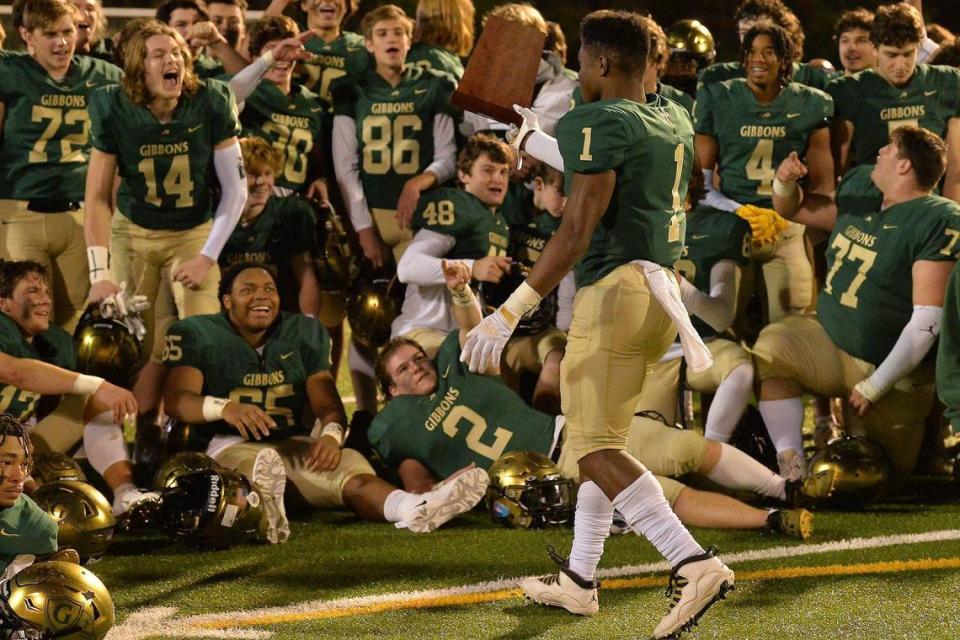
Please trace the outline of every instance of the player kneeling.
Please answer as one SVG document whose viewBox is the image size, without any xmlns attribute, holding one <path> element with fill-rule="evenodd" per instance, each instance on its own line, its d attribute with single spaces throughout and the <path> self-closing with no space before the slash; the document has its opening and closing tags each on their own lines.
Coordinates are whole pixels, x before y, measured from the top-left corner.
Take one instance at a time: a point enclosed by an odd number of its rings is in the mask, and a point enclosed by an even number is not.
<svg viewBox="0 0 960 640">
<path fill-rule="evenodd" d="M 191 317 L 173 324 L 167 335 L 163 361 L 170 370 L 165 389 L 165 405 L 170 414 L 188 423 L 205 423 L 210 438 L 206 452 L 220 464 L 251 478 L 264 490 L 264 509 L 273 514 L 268 540 L 282 542 L 290 533 L 283 505 L 283 495 L 287 477 L 311 506 L 318 508 L 345 506 L 365 519 L 389 521 L 418 533 L 431 531 L 474 506 L 483 496 L 489 479 L 482 469 L 469 469 L 436 490 L 420 495 L 404 492 L 376 477 L 370 465 L 356 450 L 344 449 L 346 416 L 330 370 L 330 338 L 321 324 L 310 318 L 282 312 L 274 274 L 263 266 L 242 263 L 232 266 L 221 281 L 220 294 L 223 313 Z M 302 425 L 300 417 L 308 403 L 317 419 L 311 430 Z M 276 450 L 282 464 L 263 460 L 264 450 Z"/>
</svg>

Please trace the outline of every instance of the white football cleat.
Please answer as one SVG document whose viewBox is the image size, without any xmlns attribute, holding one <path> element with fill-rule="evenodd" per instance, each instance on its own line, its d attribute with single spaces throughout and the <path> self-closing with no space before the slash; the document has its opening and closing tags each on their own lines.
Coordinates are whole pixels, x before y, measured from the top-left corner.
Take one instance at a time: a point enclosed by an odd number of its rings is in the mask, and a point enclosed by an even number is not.
<svg viewBox="0 0 960 640">
<path fill-rule="evenodd" d="M 422 494 L 420 503 L 414 508 L 411 515 L 402 523 L 414 533 L 430 533 L 453 518 L 470 510 L 483 499 L 489 482 L 489 476 L 484 469 L 477 467 L 463 472 L 449 479 L 435 490 Z"/>
<path fill-rule="evenodd" d="M 263 448 L 258 452 L 254 462 L 250 480 L 254 483 L 262 499 L 263 509 L 263 517 L 260 525 L 261 534 L 271 545 L 285 542 L 290 537 L 290 528 L 284 505 L 284 495 L 286 483 L 286 471 L 281 457 L 273 448 Z"/>
<path fill-rule="evenodd" d="M 599 582 L 595 580 L 586 580 L 570 570 L 567 561 L 556 554 L 553 548 L 548 545 L 547 549 L 552 559 L 560 565 L 559 573 L 540 577 L 532 577 L 522 580 L 519 585 L 527 599 L 540 604 L 557 607 L 578 615 L 591 616 L 597 614 L 599 607 L 598 594 Z"/>
<path fill-rule="evenodd" d="M 680 562 L 672 571 L 666 593 L 671 600 L 668 613 L 657 626 L 652 637 L 656 639 L 678 639 L 683 631 L 688 631 L 697 624 L 700 618 L 710 606 L 718 600 L 726 598 L 726 593 L 734 588 L 734 572 L 715 556 L 715 549 L 712 547 L 703 554 L 692 556 Z"/>
</svg>

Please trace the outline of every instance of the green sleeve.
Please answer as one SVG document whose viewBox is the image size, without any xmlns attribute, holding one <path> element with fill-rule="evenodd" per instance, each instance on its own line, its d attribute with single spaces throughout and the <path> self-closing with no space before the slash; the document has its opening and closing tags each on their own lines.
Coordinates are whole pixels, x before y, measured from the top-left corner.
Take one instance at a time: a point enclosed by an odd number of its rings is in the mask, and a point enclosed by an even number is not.
<svg viewBox="0 0 960 640">
<path fill-rule="evenodd" d="M 205 373 L 203 365 L 203 356 L 201 347 L 202 341 L 194 325 L 186 320 L 182 320 L 174 323 L 167 331 L 166 344 L 163 354 L 163 364 L 169 368 L 180 366 L 188 366 Z"/>
<path fill-rule="evenodd" d="M 217 80 L 211 79 L 206 81 L 210 91 L 209 96 L 208 110 L 213 116 L 211 120 L 214 124 L 214 129 L 212 133 L 212 138 L 214 146 L 230 138 L 239 136 L 241 132 L 236 101 L 233 91 L 227 83 Z"/>
<path fill-rule="evenodd" d="M 944 77 L 944 87 L 943 91 L 948 95 L 949 103 L 953 109 L 955 115 L 960 115 L 960 69 L 953 67 L 946 67 L 947 72 Z"/>
<path fill-rule="evenodd" d="M 453 78 L 442 71 L 428 70 L 434 77 L 434 81 L 438 86 L 436 93 L 436 99 L 433 110 L 434 114 L 445 114 L 453 117 L 457 115 L 457 109 L 452 105 L 451 100 L 452 94 L 456 88 L 457 84 Z"/>
<path fill-rule="evenodd" d="M 950 421 L 954 433 L 960 433 L 960 269 L 954 266 L 947 285 L 936 364 L 936 382 L 938 394 L 946 408 L 944 414 Z"/>
<path fill-rule="evenodd" d="M 724 243 L 727 250 L 724 259 L 729 259 L 742 266 L 748 264 L 751 251 L 751 245 L 752 233 L 749 224 L 743 219 L 736 217 L 735 224 L 731 225 L 731 229 L 728 242 Z"/>
<path fill-rule="evenodd" d="M 19 523 L 17 535 L 4 536 L 3 554 L 18 555 L 25 554 L 38 555 L 48 555 L 58 550 L 58 538 L 59 528 L 57 522 L 28 496 L 23 495 L 20 499 L 25 501 Z"/>
<path fill-rule="evenodd" d="M 813 102 L 816 107 L 817 118 L 819 122 L 817 128 L 824 126 L 828 126 L 834 117 L 835 109 L 835 104 L 833 98 L 828 94 L 818 92 Z"/>
<path fill-rule="evenodd" d="M 443 188 L 431 190 L 421 197 L 411 223 L 411 227 L 414 232 L 425 229 L 438 233 L 455 237 L 464 235 L 469 229 L 469 217 L 463 200 L 455 190 Z"/>
<path fill-rule="evenodd" d="M 915 225 L 915 261 L 938 261 L 955 260 L 957 251 L 956 234 L 960 233 L 960 228 L 957 224 L 957 216 L 945 211 L 941 220 L 934 224 L 926 225 Z"/>
<path fill-rule="evenodd" d="M 615 110 L 608 110 L 594 107 L 588 104 L 577 108 L 564 115 L 558 123 L 556 132 L 559 146 L 564 162 L 565 171 L 585 174 L 600 173 L 622 165 L 628 149 L 626 142 L 627 136 L 622 123 Z"/>
<path fill-rule="evenodd" d="M 114 98 L 119 88 L 115 87 L 102 87 L 93 91 L 90 96 L 88 110 L 90 121 L 90 139 L 93 147 L 105 153 L 119 155 L 119 144 L 114 136 L 118 128 L 107 125 L 111 122 L 111 106 Z"/>
<path fill-rule="evenodd" d="M 16 96 L 12 89 L 18 85 L 13 69 L 16 57 L 4 57 L 0 59 L 0 102 L 8 102 Z"/>
<path fill-rule="evenodd" d="M 384 410 L 375 416 L 367 432 L 368 439 L 374 450 L 380 458 L 383 464 L 388 467 L 395 467 L 403 460 L 395 460 L 393 450 L 391 446 L 392 443 L 390 424 L 386 416 L 391 414 L 387 405 Z"/>
<path fill-rule="evenodd" d="M 842 77 L 833 80 L 827 84 L 826 91 L 832 98 L 834 106 L 834 115 L 838 120 L 845 121 L 853 121 L 853 116 L 847 112 L 849 105 L 847 98 L 849 88 L 854 81 L 846 77 Z"/>
<path fill-rule="evenodd" d="M 716 126 L 713 113 L 717 100 L 717 93 L 716 89 L 719 85 L 716 83 L 702 84 L 698 89 L 693 111 L 693 119 L 695 132 L 716 137 Z"/>
</svg>

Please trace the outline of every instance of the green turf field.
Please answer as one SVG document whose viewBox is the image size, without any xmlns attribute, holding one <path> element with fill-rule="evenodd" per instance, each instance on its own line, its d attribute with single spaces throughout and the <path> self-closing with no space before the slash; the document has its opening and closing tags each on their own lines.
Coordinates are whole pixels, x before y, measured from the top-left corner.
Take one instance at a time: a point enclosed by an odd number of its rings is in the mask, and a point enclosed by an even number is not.
<svg viewBox="0 0 960 640">
<path fill-rule="evenodd" d="M 543 547 L 550 543 L 566 554 L 573 533 L 568 529 L 522 531 L 501 529 L 477 511 L 431 534 L 418 536 L 385 524 L 365 523 L 344 512 L 294 514 L 290 542 L 277 546 L 243 545 L 223 552 L 199 552 L 157 536 L 120 536 L 102 561 L 92 567 L 112 592 L 119 620 L 109 638 L 513 638 L 647 638 L 667 606 L 663 593 L 665 572 L 641 566 L 624 572 L 601 590 L 601 614 L 591 620 L 525 603 L 511 588 L 515 578 L 551 569 Z M 928 479 L 912 486 L 908 496 L 898 502 L 875 505 L 863 512 L 817 512 L 815 537 L 805 545 L 791 539 L 748 532 L 694 531 L 702 545 L 717 545 L 739 576 L 733 596 L 712 609 L 690 638 L 960 638 L 960 619 L 955 600 L 960 588 L 960 502 L 957 485 Z M 656 563 L 660 559 L 649 544 L 633 535 L 609 539 L 602 569 Z M 824 550 L 823 543 L 864 537 L 873 548 Z M 877 541 L 878 537 L 944 531 L 939 540 L 923 542 L 900 537 Z M 739 561 L 733 553 L 775 549 L 770 558 Z M 490 583 L 466 597 L 456 587 Z M 361 598 L 355 602 L 330 603 L 348 598 Z"/>
</svg>

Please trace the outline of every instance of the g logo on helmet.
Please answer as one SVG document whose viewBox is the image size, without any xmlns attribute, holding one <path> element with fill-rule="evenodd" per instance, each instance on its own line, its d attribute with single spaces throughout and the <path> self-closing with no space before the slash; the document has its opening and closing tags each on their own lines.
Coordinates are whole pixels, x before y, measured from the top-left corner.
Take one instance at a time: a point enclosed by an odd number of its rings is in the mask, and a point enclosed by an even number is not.
<svg viewBox="0 0 960 640">
<path fill-rule="evenodd" d="M 61 598 L 48 599 L 46 605 L 48 619 L 52 627 L 58 630 L 64 630 L 72 628 L 79 623 L 82 615 L 82 605 L 74 601 Z"/>
</svg>

